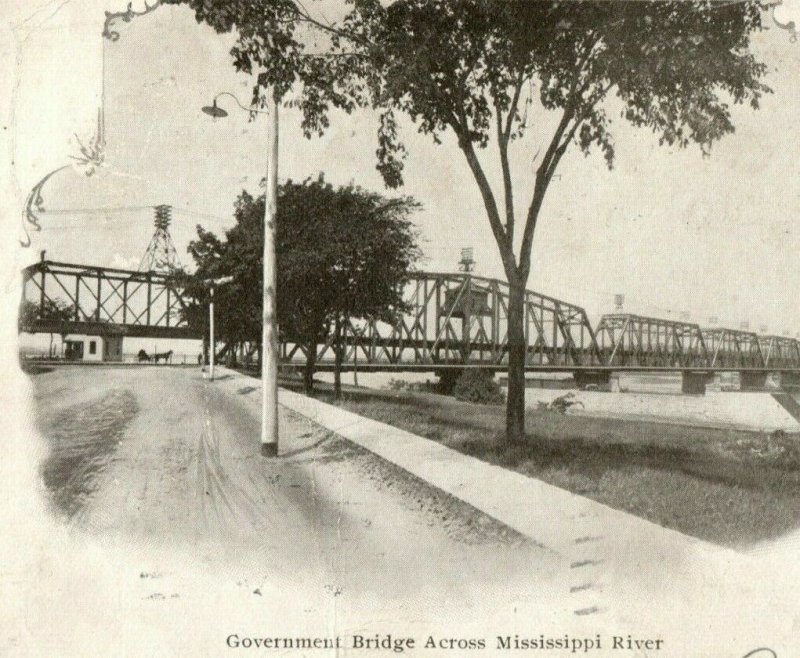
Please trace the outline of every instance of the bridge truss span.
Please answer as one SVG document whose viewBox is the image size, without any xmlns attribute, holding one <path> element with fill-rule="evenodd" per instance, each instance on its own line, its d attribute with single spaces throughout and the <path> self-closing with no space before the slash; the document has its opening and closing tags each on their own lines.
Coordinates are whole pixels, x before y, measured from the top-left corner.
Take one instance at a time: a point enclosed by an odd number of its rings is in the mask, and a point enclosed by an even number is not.
<svg viewBox="0 0 800 658">
<path fill-rule="evenodd" d="M 725 367 L 765 368 L 766 364 L 761 351 L 759 336 L 752 332 L 722 328 L 710 328 L 701 330 L 707 351 L 708 365 L 713 368 Z"/>
<path fill-rule="evenodd" d="M 407 308 L 393 323 L 371 320 L 348 319 L 343 329 L 344 365 L 352 367 L 362 363 L 400 366 L 413 364 L 450 365 L 454 364 L 503 365 L 508 361 L 508 318 L 509 288 L 506 282 L 467 274 L 420 273 L 411 273 L 402 293 Z M 600 353 L 586 313 L 581 307 L 528 290 L 525 295 L 524 326 L 527 347 L 526 362 L 527 366 L 600 366 Z M 318 347 L 317 360 L 333 359 L 332 339 Z M 299 345 L 284 345 L 284 357 L 289 361 L 304 352 Z"/>
<path fill-rule="evenodd" d="M 670 368 L 709 366 L 708 355 L 703 335 L 699 325 L 686 322 L 667 320 L 630 314 L 610 314 L 602 316 L 597 329 L 597 338 L 606 366 L 630 366 Z"/>
<path fill-rule="evenodd" d="M 771 369 L 788 369 L 800 367 L 800 343 L 795 339 L 779 336 L 770 335 L 768 336 L 759 336 L 759 343 L 764 362 L 764 366 Z"/>
<path fill-rule="evenodd" d="M 34 304 L 37 313 L 20 315 L 20 330 L 35 333 L 92 334 L 98 335 L 115 333 L 135 337 L 174 338 L 202 338 L 202 332 L 189 327 L 182 312 L 186 307 L 183 290 L 168 273 L 152 271 L 138 271 L 80 265 L 43 260 L 23 269 L 23 301 Z M 57 304 L 66 310 L 57 317 L 51 317 L 48 310 Z"/>
<path fill-rule="evenodd" d="M 556 371 L 671 370 L 800 371 L 800 342 L 792 338 L 719 328 L 704 328 L 692 323 L 621 313 L 604 315 L 594 331 L 583 307 L 532 291 L 526 291 L 524 301 L 524 327 L 527 369 Z M 509 284 L 469 273 L 437 273 L 417 272 L 409 274 L 402 288 L 404 307 L 391 322 L 346 318 L 342 324 L 343 369 L 367 366 L 373 370 L 431 370 L 466 366 L 502 370 L 508 363 Z M 23 298 L 18 330 L 31 333 L 117 335 L 152 338 L 204 338 L 207 328 L 196 305 L 206 302 L 190 298 L 177 279 L 166 272 L 128 270 L 51 261 L 43 259 L 22 271 Z M 301 345 L 285 341 L 281 346 L 284 364 L 302 364 L 309 355 Z M 334 360 L 334 336 L 316 346 L 313 356 L 321 367 L 330 367 Z M 189 315 L 199 322 L 196 327 L 186 323 Z M 249 349 L 251 355 L 258 351 L 256 338 Z"/>
</svg>

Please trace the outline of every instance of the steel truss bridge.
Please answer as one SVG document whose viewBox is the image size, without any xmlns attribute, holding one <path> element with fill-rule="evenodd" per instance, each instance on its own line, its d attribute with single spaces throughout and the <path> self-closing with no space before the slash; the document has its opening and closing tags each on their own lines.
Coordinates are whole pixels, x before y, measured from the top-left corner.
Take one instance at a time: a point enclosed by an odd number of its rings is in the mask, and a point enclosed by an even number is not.
<svg viewBox="0 0 800 658">
<path fill-rule="evenodd" d="M 31 333 L 56 333 L 60 334 L 113 335 L 153 338 L 202 338 L 202 331 L 188 326 L 179 312 L 187 306 L 183 290 L 165 272 L 137 271 L 56 262 L 43 260 L 22 270 L 23 284 L 22 303 L 34 304 L 34 312 L 20 312 L 19 330 Z M 55 312 L 56 305 L 61 306 L 62 312 Z"/>
<path fill-rule="evenodd" d="M 595 330 L 582 307 L 528 290 L 525 299 L 526 366 L 527 370 L 593 372 L 632 370 L 699 371 L 800 371 L 800 344 L 796 339 L 721 328 L 701 328 L 698 324 L 625 314 L 604 315 Z M 507 339 L 509 289 L 507 283 L 466 273 L 452 274 L 413 272 L 403 290 L 408 310 L 393 323 L 348 319 L 342 331 L 344 370 L 407 370 L 428 371 L 457 367 L 506 368 L 508 358 Z M 23 299 L 34 312 L 21 313 L 19 329 L 24 332 L 167 338 L 203 338 L 203 328 L 188 326 L 181 311 L 194 301 L 186 298 L 183 289 L 166 274 L 54 262 L 43 259 L 23 270 Z M 308 356 L 298 344 L 282 343 L 281 350 L 284 363 L 303 363 Z M 318 344 L 316 356 L 320 369 L 330 369 L 333 359 L 333 343 Z M 57 303 L 67 310 L 68 317 L 53 317 L 52 307 Z"/>
</svg>

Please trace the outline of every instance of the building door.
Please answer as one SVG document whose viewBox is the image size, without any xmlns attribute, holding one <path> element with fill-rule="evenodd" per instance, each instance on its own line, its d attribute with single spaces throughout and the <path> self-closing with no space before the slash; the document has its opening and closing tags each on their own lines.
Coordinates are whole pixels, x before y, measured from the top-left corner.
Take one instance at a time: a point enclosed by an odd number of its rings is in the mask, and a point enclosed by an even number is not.
<svg viewBox="0 0 800 658">
<path fill-rule="evenodd" d="M 68 340 L 65 344 L 65 360 L 82 360 L 84 353 L 84 345 L 83 341 L 72 341 Z"/>
</svg>

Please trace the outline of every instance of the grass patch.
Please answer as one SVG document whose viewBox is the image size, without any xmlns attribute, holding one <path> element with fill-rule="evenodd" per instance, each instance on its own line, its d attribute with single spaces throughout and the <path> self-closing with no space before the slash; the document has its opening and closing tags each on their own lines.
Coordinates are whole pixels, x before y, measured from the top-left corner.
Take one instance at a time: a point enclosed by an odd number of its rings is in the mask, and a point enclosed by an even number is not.
<svg viewBox="0 0 800 658">
<path fill-rule="evenodd" d="M 423 436 L 490 463 L 500 465 L 684 533 L 723 545 L 742 548 L 800 527 L 800 435 L 770 434 L 559 414 L 552 411 L 528 411 L 526 426 L 528 444 L 513 448 L 502 445 L 505 414 L 504 407 L 464 403 L 443 396 L 403 391 L 347 391 L 344 398 L 336 402 L 323 384 L 316 396 L 353 412 Z"/>
</svg>

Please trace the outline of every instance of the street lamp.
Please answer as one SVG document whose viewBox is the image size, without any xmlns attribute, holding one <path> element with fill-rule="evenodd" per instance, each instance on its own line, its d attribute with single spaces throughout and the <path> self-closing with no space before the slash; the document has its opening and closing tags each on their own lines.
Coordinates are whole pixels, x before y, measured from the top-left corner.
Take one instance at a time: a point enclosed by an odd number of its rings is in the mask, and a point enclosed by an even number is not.
<svg viewBox="0 0 800 658">
<path fill-rule="evenodd" d="M 233 280 L 232 275 L 215 279 L 208 280 L 210 298 L 209 307 L 209 338 L 210 350 L 209 361 L 210 381 L 214 381 L 215 354 L 216 350 L 215 343 L 215 326 L 214 303 L 214 294 L 215 286 L 226 284 Z"/>
<path fill-rule="evenodd" d="M 279 136 L 278 106 L 273 93 L 267 93 L 268 103 L 267 112 L 245 107 L 231 92 L 221 92 L 214 97 L 212 105 L 203 107 L 201 111 L 215 118 L 224 118 L 228 113 L 217 105 L 217 100 L 221 95 L 230 96 L 240 108 L 248 112 L 267 114 L 271 117 L 269 128 L 265 200 L 262 301 L 262 399 L 261 452 L 266 456 L 278 456 L 278 410 L 277 387 L 278 359 L 278 341 L 276 323 L 276 298 L 277 286 L 275 244 L 277 193 L 278 142 Z"/>
</svg>

